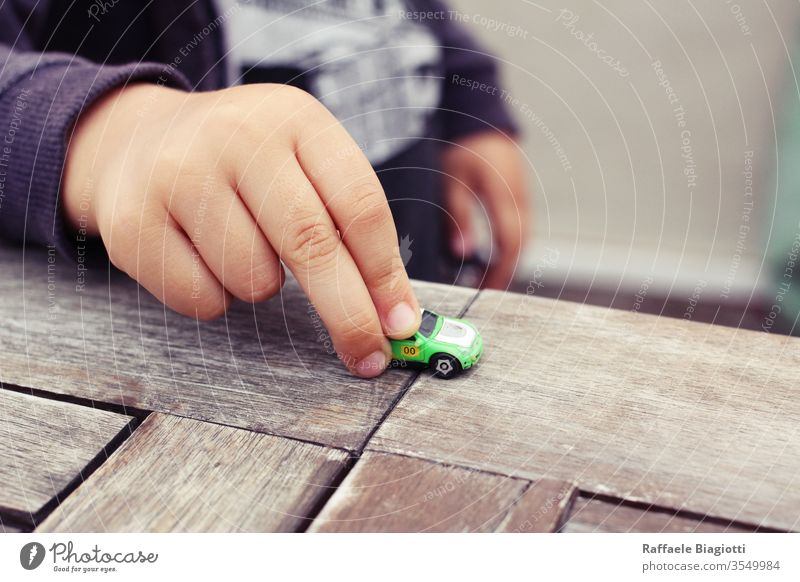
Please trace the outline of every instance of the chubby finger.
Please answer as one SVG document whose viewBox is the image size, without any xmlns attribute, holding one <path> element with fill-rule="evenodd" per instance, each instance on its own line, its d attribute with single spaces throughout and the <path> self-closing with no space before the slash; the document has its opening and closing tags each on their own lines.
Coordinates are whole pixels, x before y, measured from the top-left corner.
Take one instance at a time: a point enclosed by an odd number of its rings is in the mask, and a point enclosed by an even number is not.
<svg viewBox="0 0 800 582">
<path fill-rule="evenodd" d="M 180 225 L 215 276 L 226 289 L 237 298 L 250 302 L 263 301 L 277 294 L 282 286 L 285 279 L 283 268 L 276 254 L 244 204 L 232 187 L 219 177 L 212 175 L 188 195 L 172 197 L 168 204 L 168 211 Z"/>
<path fill-rule="evenodd" d="M 383 372 L 391 359 L 391 349 L 381 327 L 381 323 L 367 288 L 353 259 L 339 236 L 335 225 L 322 202 L 292 154 L 281 159 L 273 153 L 269 158 L 260 158 L 249 166 L 242 176 L 239 190 L 242 196 L 271 245 L 295 276 L 329 331 L 339 357 L 351 372 L 363 377 L 374 377 Z"/>
<path fill-rule="evenodd" d="M 176 221 L 162 209 L 145 210 L 141 221 L 113 221 L 106 231 L 101 233 L 112 263 L 132 277 L 163 303 L 179 313 L 202 320 L 213 319 L 223 314 L 233 299 L 213 274 Z"/>
<path fill-rule="evenodd" d="M 311 123 L 299 134 L 296 146 L 297 160 L 327 209 L 360 273 L 379 316 L 383 331 L 387 336 L 397 339 L 407 338 L 418 329 L 420 322 L 420 309 L 401 257 L 396 229 L 384 191 L 367 158 L 340 123 L 327 111 L 319 112 L 315 123 Z"/>
</svg>

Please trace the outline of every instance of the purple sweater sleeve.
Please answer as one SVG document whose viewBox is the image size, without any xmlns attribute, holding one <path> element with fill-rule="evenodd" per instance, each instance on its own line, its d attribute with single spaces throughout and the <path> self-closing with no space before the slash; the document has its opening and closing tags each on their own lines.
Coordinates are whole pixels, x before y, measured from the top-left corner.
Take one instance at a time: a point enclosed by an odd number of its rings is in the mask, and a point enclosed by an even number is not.
<svg viewBox="0 0 800 582">
<path fill-rule="evenodd" d="M 445 139 L 454 140 L 470 134 L 495 128 L 515 135 L 519 130 L 500 98 L 502 89 L 496 59 L 487 52 L 457 20 L 451 18 L 451 9 L 446 3 L 439 0 L 413 0 L 414 7 L 424 11 L 440 12 L 444 18 L 430 20 L 430 24 L 442 47 L 443 52 L 445 81 L 441 106 Z M 486 90 L 473 89 L 469 87 L 482 87 Z"/>
<path fill-rule="evenodd" d="M 70 55 L 57 53 L 18 52 L 0 44 L 0 157 L 0 237 L 21 242 L 55 246 L 65 256 L 76 258 L 76 238 L 64 225 L 59 202 L 59 194 L 69 135 L 81 112 L 99 97 L 129 82 L 155 82 L 189 89 L 190 85 L 182 76 L 163 65 L 149 63 L 123 66 L 100 66 Z"/>
</svg>

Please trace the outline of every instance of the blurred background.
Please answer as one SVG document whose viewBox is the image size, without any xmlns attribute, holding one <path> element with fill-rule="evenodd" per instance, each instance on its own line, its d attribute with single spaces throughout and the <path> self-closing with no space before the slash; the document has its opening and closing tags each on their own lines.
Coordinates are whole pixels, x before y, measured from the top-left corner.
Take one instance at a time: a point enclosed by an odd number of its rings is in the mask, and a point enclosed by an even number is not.
<svg viewBox="0 0 800 582">
<path fill-rule="evenodd" d="M 529 161 L 534 212 L 533 239 L 515 284 L 516 291 L 776 332 L 790 329 L 787 288 L 781 293 L 783 262 L 792 261 L 791 245 L 799 217 L 791 209 L 790 180 L 782 175 L 794 169 L 781 155 L 790 153 L 792 109 L 798 99 L 797 80 L 790 61 L 800 32 L 800 3 L 793 0 L 764 1 L 752 0 L 693 2 L 681 0 L 532 2 L 521 0 L 488 3 L 477 0 L 449 0 L 484 45 L 502 61 L 504 86 L 509 90 L 510 107 L 524 133 L 521 144 Z"/>
</svg>

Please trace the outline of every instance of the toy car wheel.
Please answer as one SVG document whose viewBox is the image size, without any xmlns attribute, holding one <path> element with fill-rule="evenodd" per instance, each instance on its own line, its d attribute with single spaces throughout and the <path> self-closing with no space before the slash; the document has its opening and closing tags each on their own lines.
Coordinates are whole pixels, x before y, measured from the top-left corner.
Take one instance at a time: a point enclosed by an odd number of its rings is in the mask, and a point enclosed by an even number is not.
<svg viewBox="0 0 800 582">
<path fill-rule="evenodd" d="M 461 370 L 461 366 L 457 359 L 452 356 L 445 354 L 436 354 L 431 360 L 431 366 L 433 371 L 433 375 L 445 379 L 450 379 L 458 375 Z"/>
</svg>

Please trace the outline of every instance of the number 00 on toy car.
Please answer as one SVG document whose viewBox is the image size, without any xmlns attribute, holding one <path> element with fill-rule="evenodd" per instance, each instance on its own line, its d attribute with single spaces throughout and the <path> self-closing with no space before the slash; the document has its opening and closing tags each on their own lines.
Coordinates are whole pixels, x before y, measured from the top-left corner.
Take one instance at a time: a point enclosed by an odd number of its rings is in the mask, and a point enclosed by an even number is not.
<svg viewBox="0 0 800 582">
<path fill-rule="evenodd" d="M 454 378 L 462 371 L 472 367 L 479 359 L 483 350 L 483 341 L 476 328 L 467 321 L 439 315 L 428 310 L 422 310 L 421 322 L 418 332 L 411 337 L 403 340 L 391 340 L 393 359 L 401 364 L 405 362 L 431 366 L 435 376 L 446 379 Z"/>
</svg>

